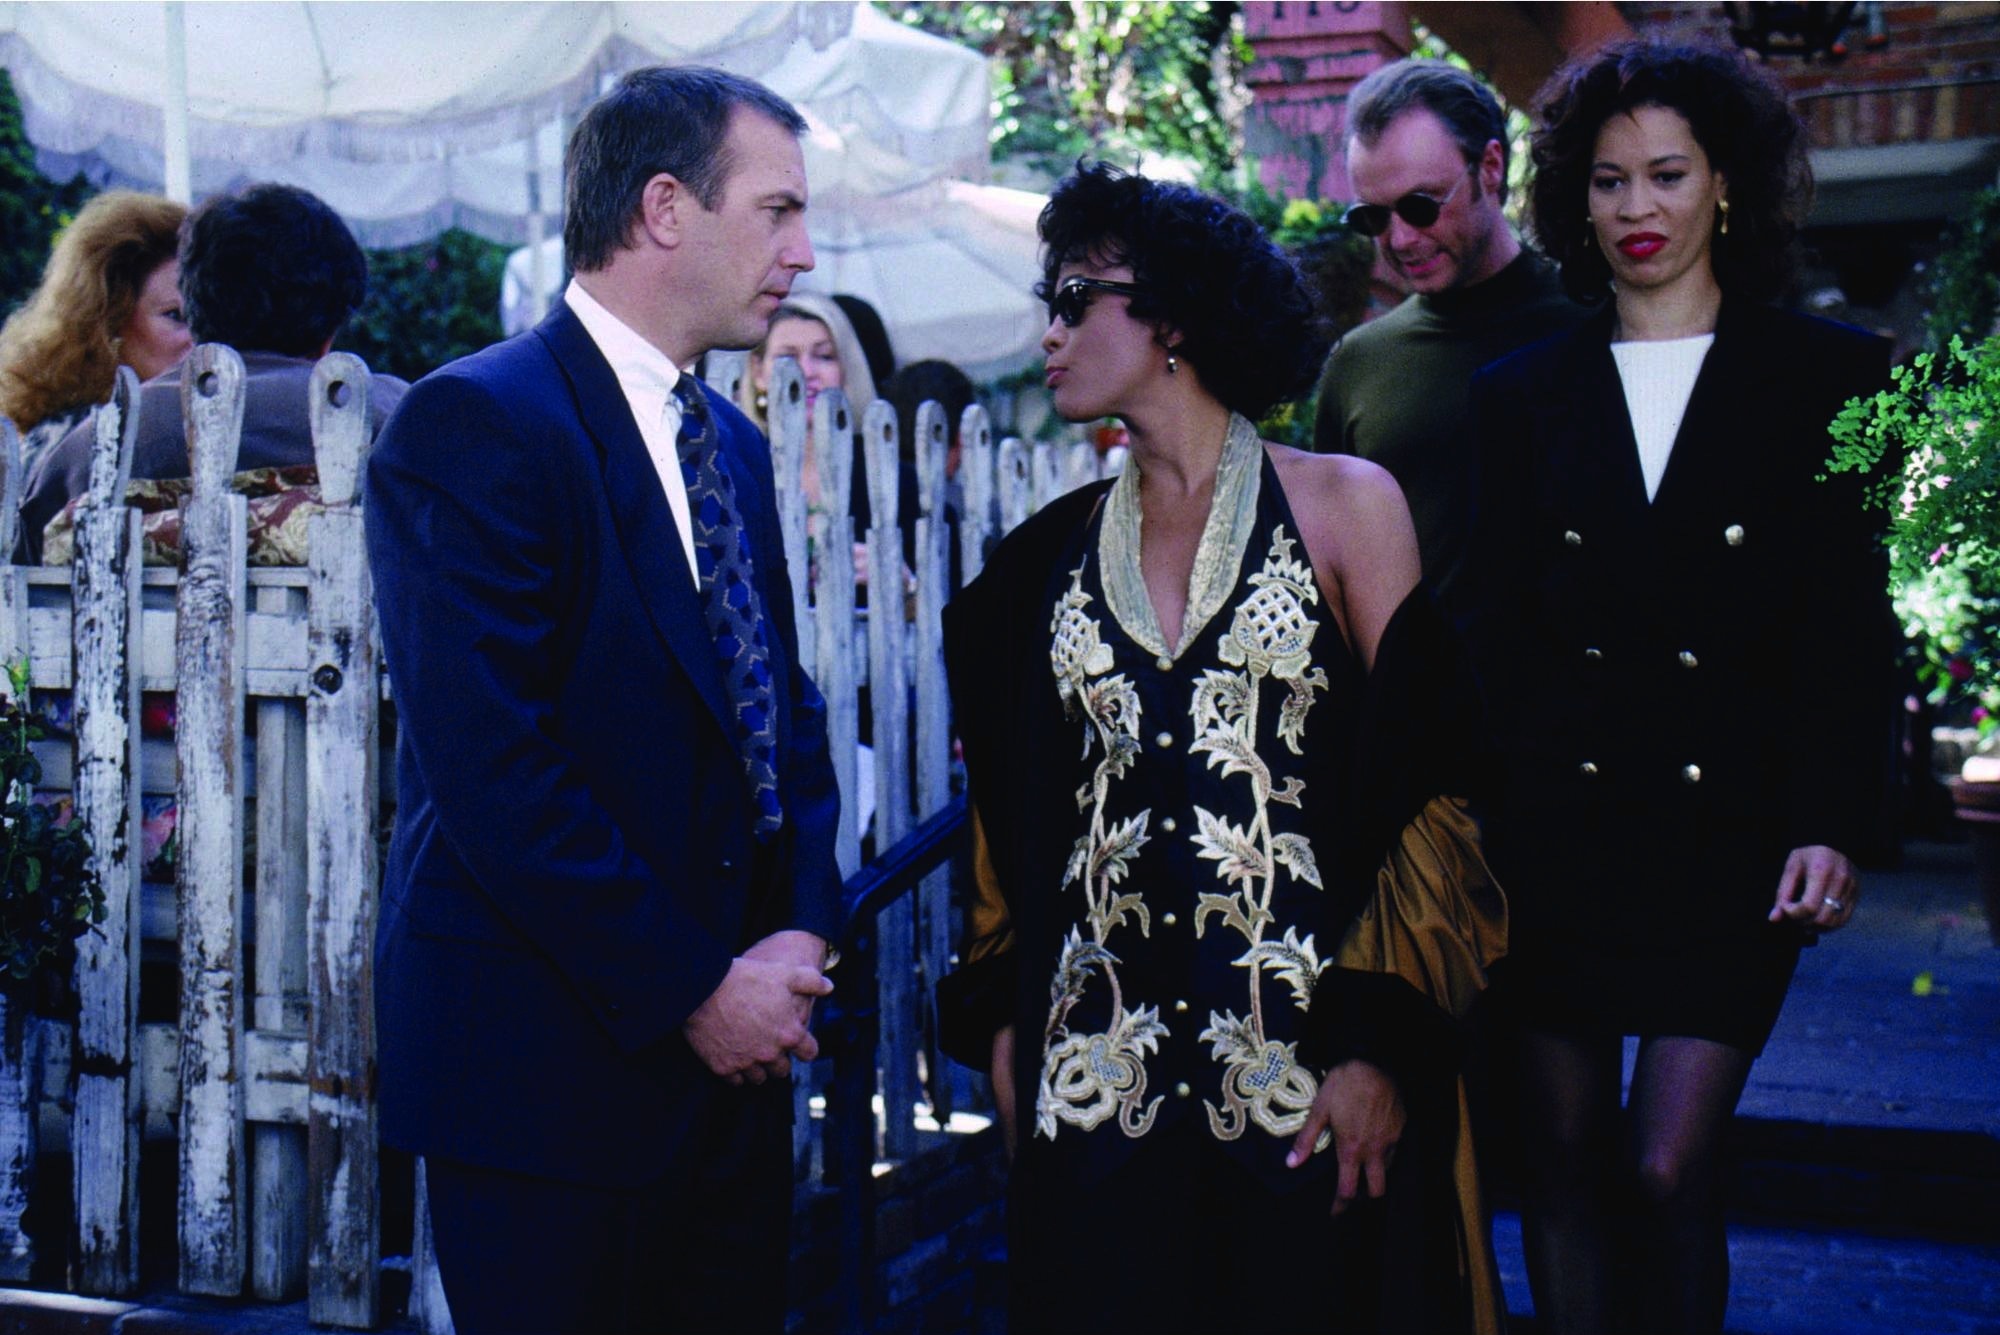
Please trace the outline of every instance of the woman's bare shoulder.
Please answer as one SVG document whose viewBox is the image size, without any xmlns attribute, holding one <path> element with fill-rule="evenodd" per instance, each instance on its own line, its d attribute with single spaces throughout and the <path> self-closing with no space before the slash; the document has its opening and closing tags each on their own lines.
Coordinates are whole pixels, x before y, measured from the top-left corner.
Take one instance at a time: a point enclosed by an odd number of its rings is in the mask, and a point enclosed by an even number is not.
<svg viewBox="0 0 2000 1335">
<path fill-rule="evenodd" d="M 1382 466 L 1354 455 L 1313 453 L 1267 440 L 1265 446 L 1300 523 L 1309 523 L 1308 512 L 1340 522 L 1341 526 L 1409 523 L 1407 503 L 1395 478 Z"/>
</svg>

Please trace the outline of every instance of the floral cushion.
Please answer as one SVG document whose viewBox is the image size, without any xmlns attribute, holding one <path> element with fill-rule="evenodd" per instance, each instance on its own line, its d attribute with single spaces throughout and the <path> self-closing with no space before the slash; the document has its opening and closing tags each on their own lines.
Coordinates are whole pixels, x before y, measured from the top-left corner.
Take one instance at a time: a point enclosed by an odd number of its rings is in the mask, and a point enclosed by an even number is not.
<svg viewBox="0 0 2000 1335">
<path fill-rule="evenodd" d="M 231 488 L 248 499 L 248 564 L 255 566 L 301 566 L 307 563 L 307 518 L 323 510 L 313 464 L 251 470 L 234 475 Z M 128 484 L 125 503 L 142 514 L 142 564 L 149 566 L 179 566 L 181 549 L 181 505 L 191 491 L 191 479 L 135 479 Z M 75 512 L 82 498 L 77 496 L 50 520 L 44 531 L 43 558 L 45 566 L 69 565 L 74 561 Z"/>
</svg>

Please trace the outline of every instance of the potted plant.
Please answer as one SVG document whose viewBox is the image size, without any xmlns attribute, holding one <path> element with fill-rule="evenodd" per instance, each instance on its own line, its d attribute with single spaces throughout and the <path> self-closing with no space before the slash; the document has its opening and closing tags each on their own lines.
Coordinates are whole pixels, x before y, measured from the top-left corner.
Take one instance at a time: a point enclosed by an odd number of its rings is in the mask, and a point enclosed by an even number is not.
<svg viewBox="0 0 2000 1335">
<path fill-rule="evenodd" d="M 28 1279 L 32 1251 L 20 1224 L 35 1155 L 35 1118 L 40 1085 L 26 1043 L 29 1013 L 65 1013 L 75 940 L 105 918 L 106 908 L 82 823 L 57 819 L 59 813 L 33 799 L 42 768 L 31 747 L 46 733 L 46 720 L 31 708 L 28 665 L 25 660 L 7 666 L 8 694 L 0 702 L 0 1278 Z"/>
<path fill-rule="evenodd" d="M 2000 334 L 1972 343 L 1955 333 L 1941 352 L 1926 352 L 1895 372 L 1893 388 L 1850 403 L 1832 426 L 1836 447 L 1829 469 L 1882 472 L 1869 493 L 1887 512 L 1892 584 L 1897 611 L 1922 660 L 1920 673 L 1943 717 L 1970 722 L 1989 740 L 2000 727 Z M 1950 782 L 1957 813 L 1973 832 L 1991 929 L 2000 944 L 2000 758 L 1981 755 L 1967 761 L 1965 773 Z"/>
</svg>

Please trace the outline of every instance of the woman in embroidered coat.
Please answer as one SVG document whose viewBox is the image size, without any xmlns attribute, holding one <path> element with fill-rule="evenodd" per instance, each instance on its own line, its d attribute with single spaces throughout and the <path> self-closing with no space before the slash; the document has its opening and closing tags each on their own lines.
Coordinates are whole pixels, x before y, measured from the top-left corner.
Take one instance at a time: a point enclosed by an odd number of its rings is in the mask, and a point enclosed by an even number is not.
<svg viewBox="0 0 2000 1335">
<path fill-rule="evenodd" d="M 1057 500 L 1015 532 L 946 614 L 947 657 L 975 805 L 979 883 L 961 968 L 939 988 L 946 1049 L 991 1073 L 1014 1160 L 1009 1242 L 1016 1330 L 1497 1329 L 1499 1310 L 1460 1123 L 1452 1026 L 1502 944 L 1505 905 L 1484 873 L 1470 816 L 1426 760 L 1451 751 L 1449 711 L 1466 701 L 1449 639 L 1418 582 L 1417 544 L 1401 493 L 1385 471 L 1353 457 L 1311 455 L 1261 441 L 1250 419 L 1310 386 L 1322 352 L 1299 274 L 1244 215 L 1195 191 L 1095 165 L 1064 180 L 1042 216 L 1047 377 L 1058 413 L 1072 421 L 1120 418 L 1132 443 L 1125 473 Z"/>
<path fill-rule="evenodd" d="M 1549 1331 L 1721 1329 L 1729 1277 L 1715 1162 L 1723 1132 L 1776 1016 L 1804 940 L 1849 922 L 1860 894 L 1854 858 L 1878 824 L 1890 749 L 1891 651 L 1882 556 L 1852 479 L 1817 480 L 1831 449 L 1826 427 L 1848 397 L 1873 391 L 1887 378 L 1883 340 L 1760 305 L 1782 289 L 1785 254 L 1809 192 L 1800 128 L 1778 89 L 1734 52 L 1644 43 L 1617 45 L 1560 71 L 1544 95 L 1532 200 L 1537 229 L 1575 294 L 1604 304 L 1593 321 L 1487 369 L 1474 383 L 1474 417 L 1484 435 L 1473 642 L 1503 748 L 1505 782 L 1487 834 L 1514 911 L 1509 983 L 1521 1016 L 1526 1243 L 1538 1314 Z M 1622 1039 L 1640 1038 L 1625 1125 L 1620 1122 Z M 1613 1254 L 1628 1245 L 1636 1290 L 1615 1293 Z"/>
</svg>

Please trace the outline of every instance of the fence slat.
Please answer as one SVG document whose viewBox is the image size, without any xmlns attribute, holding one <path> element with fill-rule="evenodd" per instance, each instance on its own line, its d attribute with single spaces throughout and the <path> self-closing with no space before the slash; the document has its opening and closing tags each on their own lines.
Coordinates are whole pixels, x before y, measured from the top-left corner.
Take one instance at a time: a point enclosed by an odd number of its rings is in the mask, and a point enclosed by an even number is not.
<svg viewBox="0 0 2000 1335">
<path fill-rule="evenodd" d="M 0 993 L 0 1281 L 19 1282 L 30 1278 L 34 1248 L 21 1223 L 29 1204 L 29 1188 L 38 1151 L 39 1061 L 33 1060 L 28 1039 L 32 1028 L 21 1006 L 4 993 Z M 10 563 L 20 525 L 19 506 L 23 487 L 20 437 L 12 421 L 0 415 L 0 667 L 14 662 L 27 652 L 27 588 L 19 570 Z M 12 799 L 12 794 L 0 794 L 0 804 Z"/>
<path fill-rule="evenodd" d="M 816 627 L 810 615 L 808 504 L 802 482 L 808 444 L 803 382 L 795 358 L 775 358 L 770 366 L 767 404 L 776 491 L 776 504 L 791 583 L 801 663 L 815 662 Z"/>
<path fill-rule="evenodd" d="M 813 596 L 818 651 L 812 661 L 815 681 L 827 703 L 829 748 L 842 801 L 836 833 L 836 859 L 842 878 L 852 876 L 860 867 L 861 830 L 858 803 L 858 691 L 853 518 L 846 503 L 826 507 L 819 533 Z M 814 404 L 814 428 L 817 438 L 846 441 L 853 439 L 853 410 L 841 389 L 824 390 Z M 849 496 L 851 489 L 852 449 L 826 451 L 818 466 L 822 495 Z"/>
<path fill-rule="evenodd" d="M 914 769 L 916 810 L 920 818 L 941 809 L 950 799 L 950 707 L 945 678 L 941 615 L 950 588 L 950 537 L 943 510 L 948 429 L 943 408 L 933 401 L 920 404 L 915 421 L 919 514 L 915 527 L 917 566 L 916 618 L 913 629 L 913 687 L 916 712 Z M 953 936 L 950 909 L 951 869 L 948 863 L 925 878 L 917 890 L 918 948 L 922 986 L 917 999 L 926 1021 L 920 1032 L 932 1112 L 940 1127 L 947 1122 L 954 1102 L 937 1041 L 932 989 L 948 970 Z"/>
<path fill-rule="evenodd" d="M 869 405 L 864 422 L 864 443 L 872 514 L 869 535 L 869 678 L 875 777 L 875 850 L 884 852 L 911 828 L 908 750 L 910 739 L 906 678 L 906 626 L 903 603 L 903 554 L 898 520 L 899 462 L 897 423 L 893 407 L 880 399 Z M 881 1022 L 879 1042 L 885 1115 L 884 1152 L 891 1159 L 908 1159 L 916 1150 L 913 1112 L 920 1092 L 914 1060 L 920 1039 L 915 972 L 915 917 L 910 899 L 905 896 L 881 914 L 878 925 Z"/>
<path fill-rule="evenodd" d="M 75 1103 L 71 1136 L 77 1235 L 77 1288 L 100 1295 L 130 1293 L 138 1284 L 138 1201 L 139 1085 L 134 1068 L 141 866 L 136 838 L 141 822 L 137 763 L 138 675 L 128 650 L 140 616 L 140 519 L 124 502 L 137 426 L 137 380 L 128 368 L 119 368 L 112 403 L 99 411 L 86 495 L 77 512 L 73 660 L 75 664 L 76 807 L 90 836 L 108 913 L 98 930 L 79 939 L 76 972 L 79 1012 L 75 1058 Z"/>
<path fill-rule="evenodd" d="M 264 1037 L 298 1040 L 301 1079 L 308 1022 L 306 948 L 305 714 L 302 700 L 266 699 L 257 702 L 255 829 L 256 855 L 254 907 L 257 943 L 253 1024 Z M 250 1262 L 252 1294 L 264 1301 L 291 1301 L 304 1294 L 306 1283 L 307 1139 L 302 1108 L 297 1125 L 276 1125 L 246 1101 L 252 1174 Z M 253 592 L 253 617 L 294 619 L 303 627 L 304 599 L 285 586 L 259 586 Z"/>
<path fill-rule="evenodd" d="M 1035 511 L 1041 510 L 1066 491 L 1063 463 L 1065 456 L 1064 447 L 1049 441 L 1035 442 L 1031 452 L 1032 502 Z"/>
<path fill-rule="evenodd" d="M 1025 442 L 1016 437 L 1008 437 L 1001 442 L 998 454 L 997 482 L 998 492 L 999 536 L 1004 537 L 1026 519 L 1034 507 L 1031 452 Z"/>
<path fill-rule="evenodd" d="M 356 357 L 337 353 L 322 359 L 312 375 L 310 405 L 324 512 L 311 518 L 309 533 L 309 657 L 312 687 L 307 700 L 307 778 L 310 1043 L 308 1270 L 310 1319 L 315 1323 L 368 1329 L 376 1323 L 379 1293 L 379 1206 L 372 963 L 372 942 L 377 890 L 376 769 L 379 686 L 370 586 L 357 490 L 368 446 L 368 370 Z"/>
<path fill-rule="evenodd" d="M 244 623 L 247 588 L 247 512 L 245 499 L 229 489 L 242 431 L 245 389 L 244 365 L 233 349 L 203 344 L 183 363 L 181 403 L 190 447 L 192 491 L 183 508 L 183 569 L 177 600 L 178 857 L 180 993 L 179 1286 L 186 1293 L 235 1296 L 243 1290 L 246 1262 L 242 969 Z"/>
<path fill-rule="evenodd" d="M 968 585 L 979 575 L 994 530 L 997 497 L 996 460 L 990 420 L 983 406 L 975 403 L 965 408 L 960 425 L 961 459 L 959 475 L 962 480 L 963 513 L 959 517 L 961 580 Z"/>
</svg>

